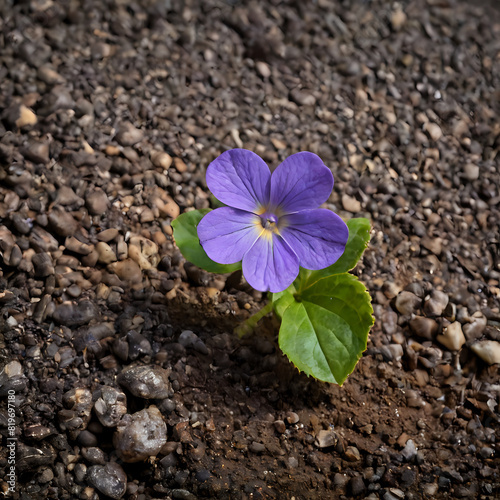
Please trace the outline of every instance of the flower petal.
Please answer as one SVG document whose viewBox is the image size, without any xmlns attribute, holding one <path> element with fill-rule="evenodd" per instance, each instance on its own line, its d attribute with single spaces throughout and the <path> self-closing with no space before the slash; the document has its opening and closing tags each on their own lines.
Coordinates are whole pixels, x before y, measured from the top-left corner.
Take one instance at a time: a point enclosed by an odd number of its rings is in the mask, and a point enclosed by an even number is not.
<svg viewBox="0 0 500 500">
<path fill-rule="evenodd" d="M 223 153 L 208 165 L 206 176 L 207 186 L 217 199 L 229 206 L 252 212 L 258 211 L 261 206 L 267 203 L 269 199 L 270 171 L 266 163 L 256 154 L 250 151 L 242 149 L 233 149 Z"/>
<path fill-rule="evenodd" d="M 200 243 L 210 259 L 221 264 L 231 264 L 241 261 L 244 255 L 252 246 L 258 237 L 262 230 L 261 222 L 259 217 L 251 213 L 229 207 L 223 207 L 214 210 L 205 215 L 197 226 L 197 230 Z"/>
<path fill-rule="evenodd" d="M 269 291 L 275 293 L 285 290 L 294 281 L 298 274 L 299 270 L 298 258 L 292 250 L 280 236 L 270 233 L 263 233 L 243 257 L 242 266 L 243 275 L 249 284 L 258 291 Z"/>
<path fill-rule="evenodd" d="M 280 164 L 272 174 L 270 194 L 271 207 L 278 207 L 284 213 L 292 213 L 307 209 L 315 209 L 327 200 L 332 191 L 334 182 L 332 173 L 316 154 L 308 152 L 299 152 L 288 157 Z"/>
<path fill-rule="evenodd" d="M 286 225 L 280 232 L 283 238 L 298 256 L 300 266 L 312 270 L 317 270 L 325 268 L 337 261 L 344 252 L 349 233 L 348 227 L 338 215 L 328 209 L 314 209 L 284 216 L 281 221 Z"/>
</svg>

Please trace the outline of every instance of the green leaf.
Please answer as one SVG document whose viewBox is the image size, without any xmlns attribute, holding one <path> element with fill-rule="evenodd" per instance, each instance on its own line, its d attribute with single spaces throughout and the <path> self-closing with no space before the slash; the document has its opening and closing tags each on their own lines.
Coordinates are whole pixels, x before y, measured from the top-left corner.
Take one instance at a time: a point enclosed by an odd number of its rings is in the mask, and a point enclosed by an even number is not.
<svg viewBox="0 0 500 500">
<path fill-rule="evenodd" d="M 181 252 L 186 260 L 207 271 L 214 273 L 229 273 L 242 268 L 240 263 L 225 265 L 216 263 L 210 259 L 200 244 L 197 232 L 197 226 L 200 221 L 211 209 L 202 209 L 184 213 L 172 221 L 175 242 Z"/>
<path fill-rule="evenodd" d="M 368 335 L 374 321 L 370 297 L 366 288 L 356 277 L 347 273 L 342 273 L 320 279 L 301 293 L 299 298 L 286 290 L 278 299 L 282 321 L 279 334 L 279 346 L 292 363 L 301 371 L 320 380 L 341 385 L 352 371 L 366 348 Z"/>
<path fill-rule="evenodd" d="M 349 229 L 349 235 L 345 250 L 341 257 L 332 265 L 322 270 L 314 271 L 301 268 L 299 275 L 294 283 L 297 290 L 301 291 L 320 279 L 326 277 L 338 274 L 345 273 L 354 268 L 361 257 L 367 246 L 370 238 L 370 221 L 365 218 L 352 218 L 346 222 Z"/>
</svg>

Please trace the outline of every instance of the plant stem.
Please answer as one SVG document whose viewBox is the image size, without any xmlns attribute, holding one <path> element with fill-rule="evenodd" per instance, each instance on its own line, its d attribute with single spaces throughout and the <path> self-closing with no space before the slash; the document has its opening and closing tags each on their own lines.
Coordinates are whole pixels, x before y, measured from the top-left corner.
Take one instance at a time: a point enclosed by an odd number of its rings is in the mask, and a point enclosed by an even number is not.
<svg viewBox="0 0 500 500">
<path fill-rule="evenodd" d="M 272 311 L 273 307 L 271 299 L 263 308 L 258 311 L 237 327 L 235 328 L 234 333 L 238 335 L 239 338 L 241 338 L 245 335 L 252 333 L 261 319 Z"/>
</svg>

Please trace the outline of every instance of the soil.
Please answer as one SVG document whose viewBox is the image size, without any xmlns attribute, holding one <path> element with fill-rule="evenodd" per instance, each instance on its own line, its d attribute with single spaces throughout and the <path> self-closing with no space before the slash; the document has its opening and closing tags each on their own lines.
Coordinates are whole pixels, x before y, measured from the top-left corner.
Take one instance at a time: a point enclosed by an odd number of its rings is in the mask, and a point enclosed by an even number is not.
<svg viewBox="0 0 500 500">
<path fill-rule="evenodd" d="M 249 1 L 97 0 L 0 1 L 0 360 L 0 468 L 5 471 L 0 488 L 14 499 L 57 499 L 296 499 L 355 498 L 380 499 L 500 498 L 499 450 L 500 250 L 498 223 L 500 216 L 500 12 L 496 3 L 440 0 Z M 266 316 L 254 333 L 240 340 L 232 330 L 267 302 L 266 296 L 249 288 L 240 274 L 213 276 L 186 263 L 173 242 L 171 220 L 184 211 L 212 206 L 204 178 L 206 166 L 223 151 L 236 146 L 257 152 L 273 167 L 295 151 L 315 151 L 332 170 L 336 186 L 326 206 L 344 217 L 369 217 L 373 227 L 371 243 L 355 271 L 373 298 L 375 321 L 364 356 L 343 387 L 327 385 L 298 373 L 277 348 L 278 320 Z"/>
</svg>

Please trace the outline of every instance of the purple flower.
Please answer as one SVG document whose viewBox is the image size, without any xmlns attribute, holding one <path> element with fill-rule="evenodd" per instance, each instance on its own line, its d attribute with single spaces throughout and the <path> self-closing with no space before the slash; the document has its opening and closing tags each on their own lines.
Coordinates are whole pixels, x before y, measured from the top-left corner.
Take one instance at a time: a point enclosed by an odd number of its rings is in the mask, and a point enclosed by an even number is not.
<svg viewBox="0 0 500 500">
<path fill-rule="evenodd" d="M 217 199 L 228 206 L 210 211 L 200 222 L 197 229 L 200 242 L 210 259 L 221 264 L 230 264 L 242 261 L 242 271 L 248 283 L 254 288 L 261 291 L 279 292 L 285 290 L 295 279 L 299 272 L 299 266 L 312 270 L 318 270 L 330 266 L 343 254 L 348 237 L 348 228 L 341 218 L 330 210 L 317 208 L 328 199 L 333 187 L 333 175 L 317 155 L 307 152 L 293 154 L 281 163 L 272 174 L 264 161 L 253 152 L 242 149 L 233 149 L 223 153 L 208 166 L 206 177 L 208 187 Z"/>
</svg>

